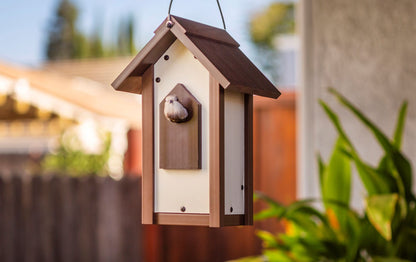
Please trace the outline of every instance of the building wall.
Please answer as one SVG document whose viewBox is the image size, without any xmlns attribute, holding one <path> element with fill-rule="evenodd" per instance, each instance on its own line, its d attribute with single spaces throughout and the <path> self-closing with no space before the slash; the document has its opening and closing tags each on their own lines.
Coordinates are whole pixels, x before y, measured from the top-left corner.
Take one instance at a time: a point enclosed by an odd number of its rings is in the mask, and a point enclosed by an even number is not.
<svg viewBox="0 0 416 262">
<path fill-rule="evenodd" d="M 376 163 L 381 155 L 381 150 L 369 132 L 327 92 L 327 86 L 333 86 L 352 101 L 390 136 L 393 132 L 397 113 L 403 100 L 409 100 L 409 108 L 403 147 L 404 153 L 416 164 L 416 0 L 312 0 L 303 0 L 300 5 L 300 21 L 302 38 L 302 65 L 300 123 L 300 175 L 298 190 L 300 197 L 318 195 L 318 179 L 315 154 L 319 151 L 327 160 L 337 134 L 318 103 L 318 99 L 323 99 L 339 114 L 347 132 L 363 157 L 371 163 Z M 358 204 L 364 191 L 355 178 L 353 193 Z"/>
</svg>

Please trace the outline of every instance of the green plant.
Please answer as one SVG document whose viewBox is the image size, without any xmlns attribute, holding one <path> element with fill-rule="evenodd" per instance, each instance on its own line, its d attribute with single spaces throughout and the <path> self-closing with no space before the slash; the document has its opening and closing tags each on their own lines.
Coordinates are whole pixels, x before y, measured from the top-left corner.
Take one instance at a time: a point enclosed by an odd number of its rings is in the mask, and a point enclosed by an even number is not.
<svg viewBox="0 0 416 262">
<path fill-rule="evenodd" d="M 111 141 L 111 133 L 101 133 L 102 147 L 99 153 L 87 153 L 82 147 L 80 139 L 74 134 L 69 132 L 69 133 L 61 135 L 58 147 L 54 153 L 46 156 L 42 162 L 42 168 L 45 173 L 53 173 L 78 177 L 78 176 L 93 175 L 105 175 L 108 173 L 107 166 L 110 155 Z"/>
<path fill-rule="evenodd" d="M 339 136 L 335 144 L 332 155 L 326 164 L 318 155 L 320 182 L 322 199 L 313 199 L 297 201 L 288 206 L 284 206 L 260 193 L 256 194 L 255 198 L 266 202 L 268 207 L 255 215 L 256 220 L 271 218 L 283 220 L 286 226 L 286 232 L 275 234 L 264 231 L 258 231 L 257 235 L 262 239 L 264 248 L 262 256 L 254 259 L 265 261 L 358 261 L 391 262 L 416 261 L 416 206 L 415 197 L 412 191 L 412 172 L 411 165 L 401 151 L 402 138 L 407 108 L 407 102 L 403 103 L 399 113 L 395 131 L 391 140 L 370 120 L 349 101 L 334 89 L 330 89 L 331 93 L 369 129 L 383 149 L 384 154 L 377 166 L 373 166 L 367 163 L 362 159 L 344 130 L 339 118 L 324 101 L 319 102 L 337 131 Z M 365 209 L 359 213 L 353 210 L 350 206 L 352 164 L 354 164 L 367 193 L 365 200 Z M 317 202 L 322 203 L 324 211 L 313 206 Z"/>
</svg>

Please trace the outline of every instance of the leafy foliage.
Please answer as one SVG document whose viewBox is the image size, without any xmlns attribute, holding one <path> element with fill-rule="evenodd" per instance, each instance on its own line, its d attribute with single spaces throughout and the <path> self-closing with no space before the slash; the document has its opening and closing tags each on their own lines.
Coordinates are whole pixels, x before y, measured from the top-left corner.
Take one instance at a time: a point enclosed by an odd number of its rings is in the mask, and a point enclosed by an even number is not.
<svg viewBox="0 0 416 262">
<path fill-rule="evenodd" d="M 85 39 L 76 29 L 75 23 L 78 17 L 78 11 L 76 7 L 68 0 L 62 0 L 57 8 L 55 16 L 51 25 L 49 28 L 49 37 L 47 47 L 47 55 L 48 59 L 52 60 L 61 59 L 66 59 L 70 58 L 79 57 L 82 52 L 82 43 Z"/>
<path fill-rule="evenodd" d="M 250 22 L 250 33 L 252 41 L 256 44 L 268 48 L 274 48 L 274 39 L 276 35 L 281 34 L 294 33 L 295 28 L 294 7 L 294 3 L 272 3 L 269 7 L 262 12 L 255 15 Z"/>
<path fill-rule="evenodd" d="M 82 149 L 81 142 L 77 136 L 73 134 L 64 134 L 59 139 L 59 145 L 55 153 L 46 156 L 42 163 L 42 167 L 46 173 L 51 172 L 59 174 L 74 176 L 81 176 L 94 174 L 95 175 L 107 175 L 107 164 L 110 156 L 111 138 L 111 134 L 107 133 L 103 137 L 102 150 L 97 154 L 87 153 Z"/>
<path fill-rule="evenodd" d="M 250 19 L 249 29 L 251 40 L 254 44 L 258 53 L 257 59 L 262 59 L 259 61 L 264 71 L 270 75 L 272 79 L 276 81 L 278 77 L 276 68 L 278 67 L 278 54 L 276 50 L 276 37 L 280 34 L 293 34 L 295 30 L 295 5 L 291 3 L 276 2 L 269 5 L 267 8 L 256 14 Z"/>
<path fill-rule="evenodd" d="M 384 154 L 380 161 L 378 166 L 371 166 L 362 159 L 347 135 L 338 117 L 324 101 L 319 102 L 337 131 L 339 136 L 328 163 L 318 156 L 319 171 L 322 199 L 296 201 L 288 206 L 284 206 L 260 193 L 255 196 L 268 204 L 268 208 L 256 214 L 255 219 L 275 218 L 284 221 L 286 225 L 286 232 L 277 234 L 261 231 L 257 233 L 264 243 L 263 256 L 255 258 L 264 261 L 352 261 L 395 262 L 416 261 L 416 208 L 415 197 L 411 189 L 412 183 L 412 166 L 400 150 L 404 127 L 407 108 L 407 102 L 403 103 L 400 110 L 394 134 L 391 139 L 349 101 L 334 89 L 330 89 L 331 93 L 369 129 L 384 150 Z M 367 192 L 365 210 L 359 214 L 350 208 L 351 170 L 351 162 L 355 165 Z M 324 211 L 314 208 L 312 204 L 321 201 L 324 205 Z"/>
<path fill-rule="evenodd" d="M 75 5 L 69 0 L 61 0 L 59 4 L 49 27 L 48 40 L 47 39 L 46 54 L 48 60 L 76 59 L 83 58 L 92 58 L 114 56 L 123 56 L 135 54 L 137 50 L 134 43 L 134 21 L 132 15 L 126 20 L 121 21 L 116 39 L 117 43 L 106 45 L 103 42 L 101 34 L 100 26 L 103 22 L 96 23 L 97 25 L 92 35 L 90 36 L 81 32 L 76 26 L 79 15 L 79 11 Z"/>
</svg>

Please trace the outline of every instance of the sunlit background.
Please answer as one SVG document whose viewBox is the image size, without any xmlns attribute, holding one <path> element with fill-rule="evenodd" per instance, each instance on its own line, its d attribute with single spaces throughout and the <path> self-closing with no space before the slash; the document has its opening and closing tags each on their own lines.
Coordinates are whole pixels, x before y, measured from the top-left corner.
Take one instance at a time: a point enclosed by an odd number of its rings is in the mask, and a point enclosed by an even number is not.
<svg viewBox="0 0 416 262">
<path fill-rule="evenodd" d="M 7 1 L 0 4 L 3 14 L 0 18 L 0 30 L 2 41 L 0 51 L 0 64 L 2 71 L 0 86 L 4 118 L 1 122 L 3 137 L 0 141 L 4 162 L 1 166 L 2 173 L 16 173 L 63 172 L 72 174 L 87 173 L 109 174 L 118 180 L 126 170 L 125 156 L 128 145 L 127 133 L 135 129 L 140 130 L 140 97 L 135 95 L 115 93 L 110 86 L 111 82 L 153 35 L 153 31 L 167 16 L 169 1 L 74 1 L 45 1 L 41 4 L 30 1 Z M 283 88 L 294 89 L 297 80 L 296 65 L 298 56 L 299 42 L 295 32 L 295 18 L 294 5 L 290 2 L 262 1 L 225 1 L 221 3 L 228 32 L 241 44 L 241 49 L 276 83 Z M 222 28 L 222 21 L 216 1 L 202 1 L 198 3 L 174 0 L 171 13 Z M 141 172 L 137 169 L 126 171 Z"/>
</svg>

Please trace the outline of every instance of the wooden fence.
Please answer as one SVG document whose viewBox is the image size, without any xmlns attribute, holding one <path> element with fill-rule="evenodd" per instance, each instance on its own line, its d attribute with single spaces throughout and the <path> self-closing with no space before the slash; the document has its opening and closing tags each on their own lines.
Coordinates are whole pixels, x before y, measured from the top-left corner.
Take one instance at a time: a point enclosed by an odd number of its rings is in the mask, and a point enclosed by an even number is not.
<svg viewBox="0 0 416 262">
<path fill-rule="evenodd" d="M 127 176 L 120 181 L 100 177 L 77 178 L 60 177 L 4 178 L 0 177 L 0 262 L 53 261 L 108 261 L 127 262 L 144 261 L 149 262 L 224 261 L 257 254 L 261 252 L 261 244 L 255 235 L 255 230 L 259 228 L 274 231 L 280 230 L 281 226 L 273 220 L 256 222 L 254 227 L 235 227 L 216 229 L 201 227 L 171 226 L 142 226 L 140 220 L 140 178 Z M 255 190 L 260 190 L 284 203 L 289 203 L 295 199 L 296 191 L 295 130 L 296 126 L 295 111 L 295 94 L 286 94 L 277 101 L 255 97 L 254 104 L 254 181 Z M 255 205 L 255 209 L 259 209 L 261 205 Z"/>
<path fill-rule="evenodd" d="M 120 181 L 115 181 L 109 178 L 90 177 L 86 178 L 51 177 L 36 176 L 27 180 L 21 177 L 5 178 L 0 177 L 0 262 L 12 262 L 39 261 L 43 262 L 56 261 L 83 261 L 87 262 L 100 261 L 141 261 L 140 197 L 140 183 L 139 178 L 126 177 Z"/>
</svg>

